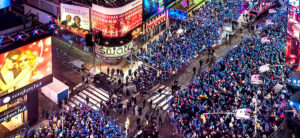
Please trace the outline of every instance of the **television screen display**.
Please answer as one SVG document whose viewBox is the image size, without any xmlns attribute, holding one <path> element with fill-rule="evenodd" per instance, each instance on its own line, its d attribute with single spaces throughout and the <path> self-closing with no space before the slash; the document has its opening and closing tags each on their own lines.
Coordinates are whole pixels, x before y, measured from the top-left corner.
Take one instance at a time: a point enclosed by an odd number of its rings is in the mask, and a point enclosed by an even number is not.
<svg viewBox="0 0 300 138">
<path fill-rule="evenodd" d="M 51 37 L 48 37 L 37 41 L 12 50 L 4 53 L 0 53 L 0 97 L 7 95 L 30 85 L 48 76 L 52 75 L 52 54 L 51 41 Z"/>
<path fill-rule="evenodd" d="M 176 0 L 143 0 L 143 22 L 145 22 L 149 20 L 160 13 L 166 9 L 168 5 L 175 1 Z"/>
</svg>

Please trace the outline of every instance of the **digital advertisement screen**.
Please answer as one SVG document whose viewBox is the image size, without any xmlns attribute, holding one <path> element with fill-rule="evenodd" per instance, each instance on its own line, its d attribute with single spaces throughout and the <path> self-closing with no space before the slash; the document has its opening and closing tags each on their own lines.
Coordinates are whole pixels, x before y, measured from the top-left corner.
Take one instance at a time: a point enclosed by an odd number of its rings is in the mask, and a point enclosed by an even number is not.
<svg viewBox="0 0 300 138">
<path fill-rule="evenodd" d="M 300 63 L 300 47 L 299 43 L 300 37 L 300 16 L 298 12 L 299 12 L 299 0 L 290 0 L 289 3 L 291 4 L 288 8 L 288 16 L 287 33 L 286 52 L 286 64 L 291 65 L 291 67 L 295 69 L 298 72 L 300 72 Z"/>
<path fill-rule="evenodd" d="M 77 6 L 66 4 L 61 4 L 61 15 L 60 20 L 62 25 L 70 26 L 74 28 L 82 29 L 86 30 L 90 30 L 90 12 L 89 8 Z"/>
<path fill-rule="evenodd" d="M 116 8 L 108 8 L 100 6 L 93 4 L 92 9 L 92 26 L 94 31 L 97 32 L 102 31 L 102 36 L 108 38 L 116 38 L 121 37 L 125 35 L 134 29 L 142 24 L 142 0 L 136 0 L 122 7 Z"/>
<path fill-rule="evenodd" d="M 171 3 L 175 1 L 176 0 L 143 0 L 143 22 L 145 22 L 149 20 L 160 13 L 161 12 L 165 10 Z"/>
<path fill-rule="evenodd" d="M 176 18 L 179 19 L 186 20 L 187 18 L 187 12 L 186 11 L 182 11 L 174 9 L 170 9 L 170 17 Z"/>
<path fill-rule="evenodd" d="M 43 39 L 16 49 L 0 54 L 0 97 L 13 93 L 18 90 L 23 90 L 23 88 L 28 86 L 32 84 L 37 85 L 33 87 L 38 87 L 38 84 L 34 84 L 38 81 L 52 74 L 52 55 L 51 40 L 51 36 Z M 4 103 L 10 100 L 5 99 Z M 29 89 L 28 92 L 33 89 Z"/>
<path fill-rule="evenodd" d="M 0 9 L 6 8 L 10 6 L 11 2 L 10 0 L 0 0 Z"/>
</svg>

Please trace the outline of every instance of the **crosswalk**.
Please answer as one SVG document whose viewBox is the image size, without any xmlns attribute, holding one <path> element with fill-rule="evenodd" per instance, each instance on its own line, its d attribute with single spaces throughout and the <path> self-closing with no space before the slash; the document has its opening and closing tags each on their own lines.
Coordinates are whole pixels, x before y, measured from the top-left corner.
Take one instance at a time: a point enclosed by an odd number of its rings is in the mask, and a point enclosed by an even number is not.
<svg viewBox="0 0 300 138">
<path fill-rule="evenodd" d="M 166 87 L 165 85 L 163 85 L 159 86 L 155 91 L 155 94 L 148 99 L 148 101 L 149 103 L 152 99 L 152 104 L 155 105 L 164 110 L 168 110 L 169 109 L 169 105 L 168 102 L 173 98 L 172 91 L 170 87 Z M 162 92 L 160 93 L 158 93 L 159 88 L 160 89 L 162 89 Z"/>
<path fill-rule="evenodd" d="M 100 103 L 102 102 L 104 104 L 109 100 L 109 96 L 108 92 L 100 88 L 98 88 L 93 85 L 88 85 L 90 86 L 86 88 L 80 92 L 76 95 L 69 99 L 68 104 L 66 105 L 64 105 L 64 109 L 68 110 L 67 109 L 71 106 L 74 107 L 79 105 L 81 103 L 85 103 L 88 96 L 89 100 L 89 106 L 94 109 L 96 110 L 100 108 Z"/>
</svg>

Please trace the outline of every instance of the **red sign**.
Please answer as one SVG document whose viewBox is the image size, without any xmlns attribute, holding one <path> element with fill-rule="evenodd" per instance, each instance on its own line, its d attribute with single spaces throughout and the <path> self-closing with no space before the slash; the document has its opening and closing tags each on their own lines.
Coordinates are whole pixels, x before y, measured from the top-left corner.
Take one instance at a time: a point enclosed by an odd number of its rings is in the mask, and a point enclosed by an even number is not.
<svg viewBox="0 0 300 138">
<path fill-rule="evenodd" d="M 165 14 L 164 14 L 160 16 L 153 21 L 148 24 L 147 25 L 146 29 L 152 28 L 154 26 L 161 23 L 161 22 L 165 20 Z"/>
<path fill-rule="evenodd" d="M 168 13 L 167 9 L 166 11 L 161 13 L 152 19 L 150 21 L 146 22 L 146 27 L 144 24 L 144 29 L 147 33 L 149 30 L 150 29 L 156 26 L 157 25 L 158 25 L 164 21 L 165 21 L 167 17 L 167 11 Z"/>
<path fill-rule="evenodd" d="M 94 31 L 97 32 L 102 31 L 102 33 L 103 37 L 112 38 L 122 37 L 123 36 L 137 27 L 142 24 L 142 4 L 141 0 L 137 0 L 125 6 L 117 8 L 110 8 L 102 7 L 97 5 L 93 5 L 92 10 L 92 26 Z"/>
</svg>

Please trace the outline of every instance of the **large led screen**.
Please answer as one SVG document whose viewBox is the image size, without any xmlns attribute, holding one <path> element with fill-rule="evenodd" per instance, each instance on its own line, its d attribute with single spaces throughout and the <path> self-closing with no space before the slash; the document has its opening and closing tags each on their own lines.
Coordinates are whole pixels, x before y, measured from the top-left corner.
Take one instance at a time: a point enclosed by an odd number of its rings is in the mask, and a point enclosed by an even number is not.
<svg viewBox="0 0 300 138">
<path fill-rule="evenodd" d="M 143 21 L 145 22 L 149 20 L 158 14 L 166 9 L 169 5 L 170 4 L 176 0 L 143 0 Z"/>
<path fill-rule="evenodd" d="M 58 21 L 58 25 L 62 28 L 80 36 L 83 37 L 87 34 L 90 29 L 90 9 L 85 7 L 77 6 L 66 4 L 61 4 L 60 11 L 60 20 Z"/>
<path fill-rule="evenodd" d="M 87 30 L 90 30 L 90 12 L 89 8 L 88 8 L 77 6 L 66 4 L 61 4 L 61 16 L 60 20 L 62 25 L 70 26 L 76 28 Z"/>
<path fill-rule="evenodd" d="M 129 32 L 131 31 L 142 24 L 142 0 L 136 0 L 124 6 L 116 8 L 108 8 L 93 4 L 92 7 L 92 25 L 93 31 L 97 32 L 102 31 L 102 33 L 103 37 L 110 38 L 116 38 L 121 37 L 125 35 Z"/>
<path fill-rule="evenodd" d="M 11 3 L 10 0 L 0 0 L 0 9 L 6 8 L 6 7 L 10 6 Z"/>
<path fill-rule="evenodd" d="M 293 69 L 294 67 L 299 73 L 300 69 L 300 60 L 300 47 L 299 43 L 300 37 L 300 24 L 299 5 L 300 0 L 290 0 L 289 3 L 290 4 L 288 8 L 288 16 L 287 33 L 286 52 L 286 64 L 291 65 Z"/>
<path fill-rule="evenodd" d="M 178 10 L 174 9 L 170 9 L 170 17 L 176 18 L 179 19 L 186 20 L 187 18 L 187 12 L 185 11 Z"/>
<path fill-rule="evenodd" d="M 52 56 L 51 41 L 51 37 L 49 37 L 21 47 L 4 53 L 0 53 L 0 97 L 14 92 L 38 81 L 52 74 Z"/>
</svg>

